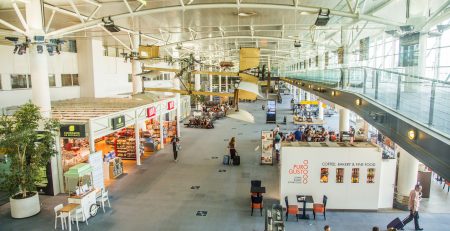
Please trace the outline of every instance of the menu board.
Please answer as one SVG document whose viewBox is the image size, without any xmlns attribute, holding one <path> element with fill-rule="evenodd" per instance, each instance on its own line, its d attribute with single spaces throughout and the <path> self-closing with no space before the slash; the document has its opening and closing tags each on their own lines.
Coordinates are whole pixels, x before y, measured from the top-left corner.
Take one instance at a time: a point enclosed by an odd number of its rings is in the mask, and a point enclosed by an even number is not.
<svg viewBox="0 0 450 231">
<path fill-rule="evenodd" d="M 271 131 L 262 131 L 261 134 L 261 142 L 262 140 L 261 147 L 262 145 L 261 152 L 261 164 L 273 164 L 273 139 L 274 141 L 273 132 Z"/>
<path fill-rule="evenodd" d="M 100 152 L 96 152 L 89 155 L 89 163 L 92 167 L 93 171 L 92 169 L 93 184 L 94 188 L 99 189 L 104 188 L 103 169 L 103 164 L 102 151 L 98 151 Z"/>
</svg>

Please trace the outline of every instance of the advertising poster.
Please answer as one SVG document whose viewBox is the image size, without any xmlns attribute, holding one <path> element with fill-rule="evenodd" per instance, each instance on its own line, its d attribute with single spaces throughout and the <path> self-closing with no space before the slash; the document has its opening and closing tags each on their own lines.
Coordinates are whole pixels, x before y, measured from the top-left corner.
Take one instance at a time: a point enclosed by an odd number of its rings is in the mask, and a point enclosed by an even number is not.
<svg viewBox="0 0 450 231">
<path fill-rule="evenodd" d="M 100 151 L 98 152 L 96 152 L 89 155 L 89 163 L 92 167 L 93 170 L 92 171 L 93 180 L 92 185 L 97 189 L 104 188 L 103 166 L 103 163 L 102 152 Z"/>
<path fill-rule="evenodd" d="M 272 131 L 262 131 L 261 134 L 262 134 L 261 139 L 262 142 L 261 147 L 262 145 L 261 152 L 261 164 L 273 164 L 273 139 L 274 139 Z"/>
</svg>

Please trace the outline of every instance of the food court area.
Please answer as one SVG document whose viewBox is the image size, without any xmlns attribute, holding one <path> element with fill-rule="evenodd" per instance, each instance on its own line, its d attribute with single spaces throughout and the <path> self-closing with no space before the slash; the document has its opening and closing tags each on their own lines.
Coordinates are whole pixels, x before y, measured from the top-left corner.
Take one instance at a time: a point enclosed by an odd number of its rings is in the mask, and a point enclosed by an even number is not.
<svg viewBox="0 0 450 231">
<path fill-rule="evenodd" d="M 121 229 L 144 230 L 141 221 L 145 220 L 157 230 L 181 230 L 186 227 L 191 230 L 195 227 L 214 227 L 225 218 L 239 223 L 241 230 L 319 230 L 327 224 L 338 230 L 349 225 L 341 224 L 344 219 L 352 221 L 356 227 L 383 227 L 396 216 L 406 216 L 407 212 L 393 208 L 393 183 L 396 167 L 394 144 L 388 138 L 384 137 L 355 117 L 350 116 L 350 124 L 358 131 L 362 126 L 368 131 L 365 136 L 369 142 L 330 140 L 330 136 L 326 135 L 326 141 L 282 140 L 278 163 L 276 157 L 274 130 L 278 125 L 265 123 L 266 115 L 258 103 L 241 103 L 241 111 L 254 110 L 254 123 L 228 118 L 215 121 L 215 129 L 207 130 L 181 127 L 181 149 L 178 162 L 173 161 L 171 146 L 166 144 L 146 145 L 145 139 L 157 139 L 159 134 L 155 131 L 158 126 L 170 125 L 172 121 L 163 119 L 163 124 L 157 123 L 158 119 L 148 119 L 146 109 L 138 133 L 143 144 L 140 166 L 136 166 L 137 160 L 125 154 L 110 156 L 111 151 L 119 150 L 117 143 L 124 139 L 134 139 L 135 130 L 131 129 L 136 123 L 128 121 L 123 127 L 102 132 L 91 138 L 89 128 L 85 130 L 87 138 L 61 138 L 61 164 L 69 165 L 63 174 L 67 193 L 54 196 L 43 196 L 43 209 L 38 215 L 27 219 L 27 222 L 16 221 L 17 227 L 28 227 L 28 221 L 54 229 L 55 222 L 52 209 L 63 204 L 61 209 L 76 217 L 73 224 L 65 222 L 66 228 L 88 230 L 103 227 L 107 230 L 117 230 Z M 436 205 L 446 195 L 447 187 L 430 177 L 429 197 L 422 202 L 429 212 L 422 212 L 421 219 L 423 226 L 432 226 L 435 218 L 444 220 L 447 209 Z M 233 135 L 236 139 L 238 155 L 242 156 L 240 166 L 222 165 L 222 157 L 227 151 L 227 143 Z M 285 116 L 290 119 L 293 115 L 286 95 L 283 104 L 277 104 L 278 122 Z M 111 164 L 123 164 L 124 175 L 111 179 L 115 172 L 106 179 L 105 165 L 110 168 Z M 325 124 L 321 125 L 326 131 L 338 130 L 339 120 L 338 115 L 325 118 Z M 286 134 L 296 131 L 303 126 L 292 123 L 279 124 L 280 132 Z M 263 149 L 264 143 L 271 143 L 271 163 L 262 160 L 269 150 Z M 177 218 L 177 222 L 164 223 L 168 213 Z M 83 205 L 84 213 L 71 206 L 73 201 Z M 307 129 L 321 131 L 317 124 L 303 127 L 303 133 Z M 69 161 L 68 155 L 81 157 L 77 163 Z M 83 149 L 88 154 L 89 164 L 82 160 Z M 102 168 L 94 166 L 103 166 L 103 181 L 96 178 Z M 57 217 L 57 230 L 62 228 L 61 218 Z M 95 143 L 95 152 L 91 153 L 90 139 Z M 362 213 L 367 221 L 358 224 Z M 2 220 L 9 220 L 2 211 Z M 106 190 L 96 190 L 102 184 Z M 164 106 L 171 98 L 162 100 Z M 167 137 L 173 130 L 168 129 Z M 143 105 L 148 109 L 152 105 Z M 118 157 L 121 163 L 115 163 Z M 172 118 L 169 110 L 168 119 Z"/>
</svg>

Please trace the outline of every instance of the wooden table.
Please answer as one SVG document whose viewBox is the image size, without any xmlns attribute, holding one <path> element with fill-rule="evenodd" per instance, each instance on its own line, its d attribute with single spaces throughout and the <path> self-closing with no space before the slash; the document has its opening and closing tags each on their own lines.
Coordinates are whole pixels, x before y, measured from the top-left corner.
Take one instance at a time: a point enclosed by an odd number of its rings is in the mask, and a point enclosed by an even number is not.
<svg viewBox="0 0 450 231">
<path fill-rule="evenodd" d="M 73 203 L 69 203 L 59 210 L 59 212 L 64 213 L 68 213 L 68 219 L 69 231 L 71 231 L 71 215 L 72 211 L 76 210 L 80 205 L 78 204 Z"/>
<path fill-rule="evenodd" d="M 302 216 L 298 217 L 301 219 L 309 219 L 309 215 L 306 214 L 306 203 L 314 203 L 313 197 L 310 195 L 297 195 L 296 194 L 297 200 L 300 204 L 301 201 L 303 204 L 303 212 Z"/>
</svg>

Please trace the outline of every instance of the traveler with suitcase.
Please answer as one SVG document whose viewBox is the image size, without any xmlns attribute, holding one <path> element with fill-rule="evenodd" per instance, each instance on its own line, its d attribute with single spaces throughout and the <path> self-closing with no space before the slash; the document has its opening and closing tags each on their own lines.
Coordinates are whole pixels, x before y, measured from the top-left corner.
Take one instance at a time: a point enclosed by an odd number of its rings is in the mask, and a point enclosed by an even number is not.
<svg viewBox="0 0 450 231">
<path fill-rule="evenodd" d="M 404 225 L 405 225 L 411 221 L 414 220 L 415 230 L 422 230 L 424 229 L 420 227 L 418 222 L 419 216 L 418 212 L 419 208 L 420 202 L 422 195 L 421 190 L 422 192 L 422 186 L 418 184 L 417 184 L 413 190 L 411 190 L 409 198 L 409 203 L 410 215 L 403 221 Z"/>
<path fill-rule="evenodd" d="M 232 137 L 228 145 L 230 155 L 231 163 L 234 165 L 240 165 L 240 158 L 237 154 L 236 148 L 236 144 L 235 137 Z"/>
</svg>

